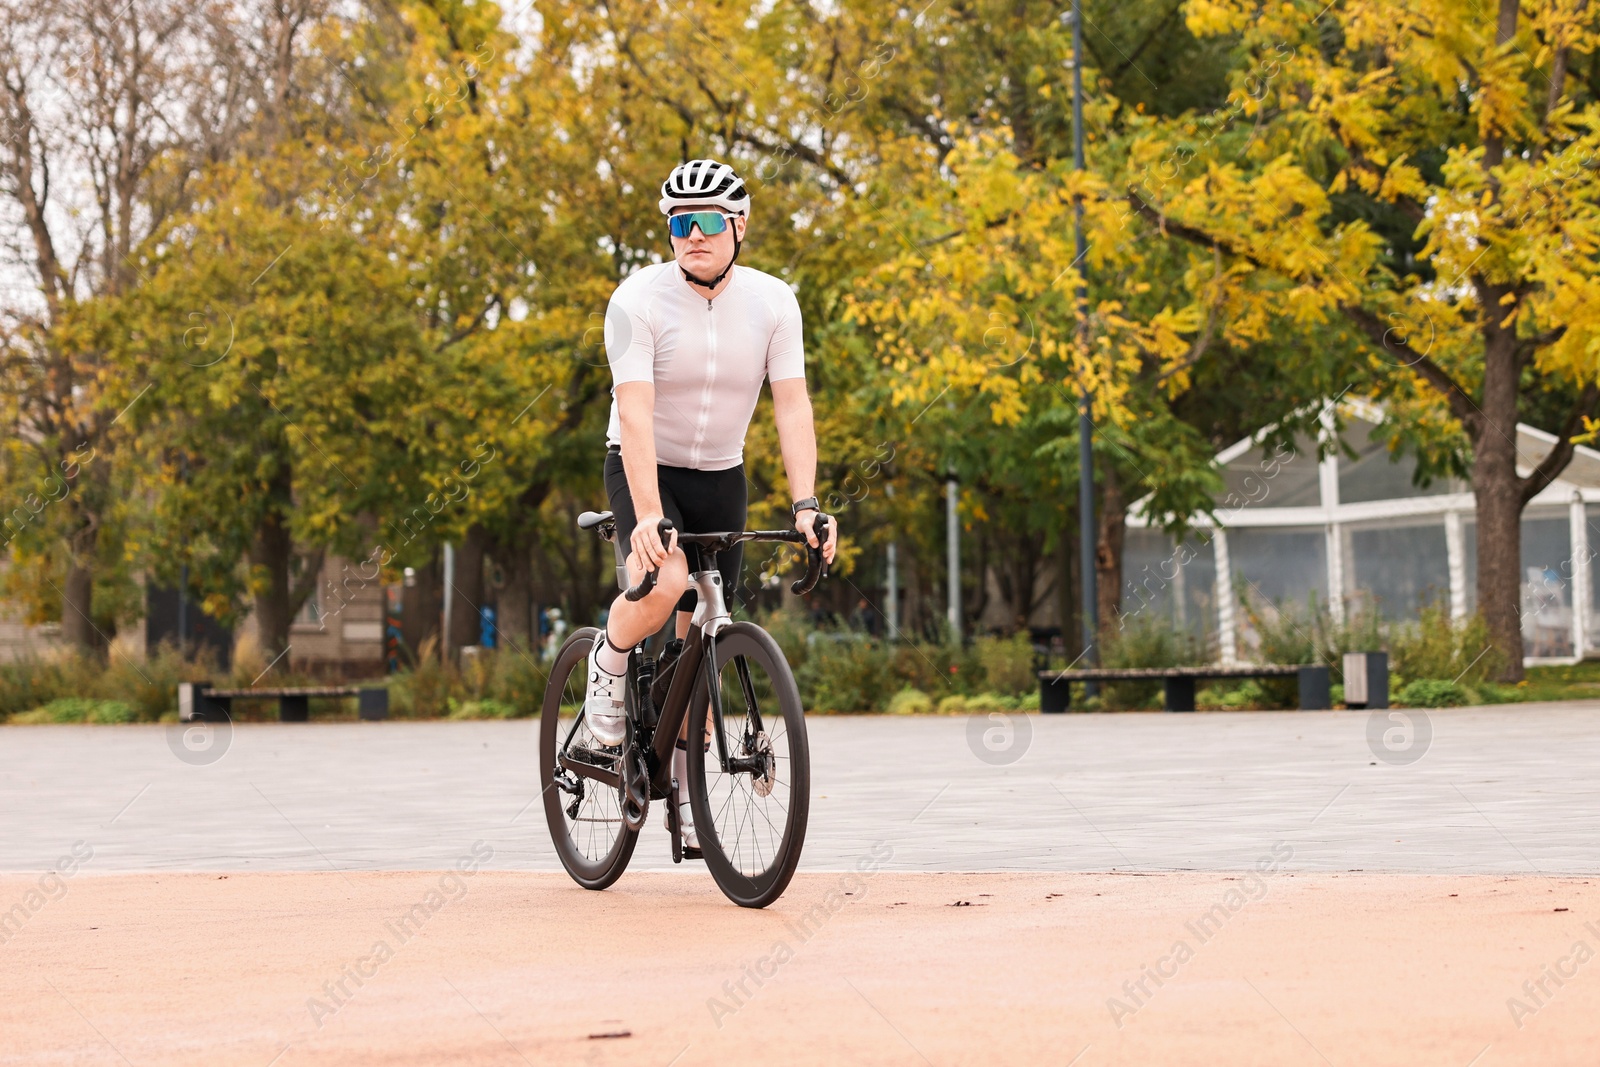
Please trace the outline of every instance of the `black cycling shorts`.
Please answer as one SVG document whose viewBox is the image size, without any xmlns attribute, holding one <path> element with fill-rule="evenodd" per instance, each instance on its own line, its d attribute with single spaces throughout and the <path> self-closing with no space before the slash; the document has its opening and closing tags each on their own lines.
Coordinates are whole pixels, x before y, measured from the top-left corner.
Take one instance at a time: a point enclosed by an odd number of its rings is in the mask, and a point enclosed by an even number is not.
<svg viewBox="0 0 1600 1067">
<path fill-rule="evenodd" d="M 744 529 L 747 517 L 747 490 L 743 464 L 722 470 L 708 471 L 657 465 L 657 481 L 663 512 L 682 533 L 712 533 Z M 610 449 L 604 463 L 604 484 L 610 508 L 616 520 L 617 538 L 625 556 L 631 551 L 630 540 L 638 521 L 619 450 Z M 741 601 L 738 595 L 743 544 L 718 555 L 718 568 L 722 577 L 725 599 L 730 611 Z M 698 545 L 683 545 L 691 574 L 700 568 Z M 692 611 L 698 597 L 692 586 L 677 603 L 678 610 Z"/>
</svg>

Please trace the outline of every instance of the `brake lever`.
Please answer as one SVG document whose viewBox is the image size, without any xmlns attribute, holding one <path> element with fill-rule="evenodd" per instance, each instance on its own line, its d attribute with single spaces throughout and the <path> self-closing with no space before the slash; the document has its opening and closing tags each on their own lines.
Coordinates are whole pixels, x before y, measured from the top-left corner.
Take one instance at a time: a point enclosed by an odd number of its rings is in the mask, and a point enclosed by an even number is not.
<svg viewBox="0 0 1600 1067">
<path fill-rule="evenodd" d="M 649 594 L 656 586 L 658 575 L 658 569 L 651 569 L 646 572 L 637 585 L 629 587 L 624 593 L 625 599 L 630 602 L 637 602 Z M 664 517 L 658 522 L 658 531 L 669 552 L 675 547 L 676 538 L 667 536 L 675 533 L 675 526 L 670 518 Z"/>
<path fill-rule="evenodd" d="M 813 524 L 813 531 L 819 542 L 815 548 L 807 544 L 809 558 L 806 576 L 791 584 L 791 592 L 796 595 L 803 595 L 810 592 L 826 573 L 826 565 L 823 547 L 827 542 L 829 526 L 832 521 L 831 517 L 825 514 L 819 513 Z"/>
</svg>

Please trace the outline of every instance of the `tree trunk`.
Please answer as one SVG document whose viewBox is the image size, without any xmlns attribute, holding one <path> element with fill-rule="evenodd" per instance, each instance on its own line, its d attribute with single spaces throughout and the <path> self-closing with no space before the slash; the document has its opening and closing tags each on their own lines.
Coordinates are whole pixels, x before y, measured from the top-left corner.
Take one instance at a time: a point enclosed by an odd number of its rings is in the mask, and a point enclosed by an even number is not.
<svg viewBox="0 0 1600 1067">
<path fill-rule="evenodd" d="M 453 660 L 462 646 L 479 644 L 481 630 L 480 608 L 484 601 L 484 559 L 488 538 L 484 528 L 474 523 L 468 530 L 462 542 L 456 549 L 453 588 L 444 591 L 451 601 L 451 632 L 448 643 L 448 658 Z"/>
<path fill-rule="evenodd" d="M 1103 472 L 1104 490 L 1096 550 L 1096 590 L 1098 622 L 1102 634 L 1111 633 L 1120 614 L 1120 604 L 1127 507 L 1115 471 L 1108 463 Z"/>
<path fill-rule="evenodd" d="M 102 495 L 107 465 L 103 462 L 97 467 L 80 469 L 78 490 L 64 502 L 72 511 L 73 530 L 67 539 L 67 568 L 61 593 L 62 638 L 71 649 L 86 655 L 99 655 L 107 651 L 107 640 L 94 623 L 93 586 L 97 557 Z"/>
<path fill-rule="evenodd" d="M 1519 682 L 1524 676 L 1521 616 L 1521 541 L 1522 485 L 1516 469 L 1519 376 L 1513 334 L 1494 320 L 1502 313 L 1493 299 L 1500 293 L 1497 287 L 1485 286 L 1485 370 L 1480 418 L 1473 443 L 1473 484 L 1477 510 L 1478 603 L 1490 630 L 1490 638 L 1504 657 L 1499 681 Z"/>
<path fill-rule="evenodd" d="M 531 544 L 495 542 L 490 549 L 490 556 L 503 570 L 507 582 L 500 596 L 497 623 L 499 644 L 520 653 L 530 653 L 536 642 L 537 635 Z M 526 540 L 519 537 L 517 543 Z"/>
<path fill-rule="evenodd" d="M 413 569 L 413 585 L 404 589 L 402 596 L 401 626 L 403 638 L 412 656 L 419 660 L 424 657 L 424 644 L 438 641 L 442 614 L 440 549 L 435 545 L 427 562 Z"/>
<path fill-rule="evenodd" d="M 97 533 L 92 528 L 81 532 L 72 538 L 72 558 L 68 564 L 62 592 L 62 638 L 69 647 L 84 654 L 95 654 L 102 650 L 103 644 L 92 622 L 92 605 L 94 572 L 92 559 Z"/>
<path fill-rule="evenodd" d="M 289 646 L 289 634 L 293 613 L 290 592 L 290 566 L 293 554 L 292 539 L 282 516 L 274 511 L 269 513 L 256 531 L 249 552 L 253 583 L 256 587 L 253 610 L 262 655 L 267 662 L 269 674 L 281 674 L 287 670 L 287 656 L 283 655 Z"/>
</svg>

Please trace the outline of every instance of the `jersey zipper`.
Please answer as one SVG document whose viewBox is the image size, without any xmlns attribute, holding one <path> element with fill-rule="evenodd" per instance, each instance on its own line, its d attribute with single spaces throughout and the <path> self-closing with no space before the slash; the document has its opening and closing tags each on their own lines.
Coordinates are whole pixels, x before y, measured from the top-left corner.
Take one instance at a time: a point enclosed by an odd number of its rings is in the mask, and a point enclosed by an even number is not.
<svg viewBox="0 0 1600 1067">
<path fill-rule="evenodd" d="M 714 307 L 709 296 L 707 302 L 708 315 L 707 330 L 708 356 L 706 370 L 706 379 L 702 394 L 701 407 L 697 421 L 695 437 L 691 453 L 691 467 L 697 468 L 700 462 L 705 433 L 710 417 L 710 411 L 718 352 L 714 313 Z"/>
</svg>

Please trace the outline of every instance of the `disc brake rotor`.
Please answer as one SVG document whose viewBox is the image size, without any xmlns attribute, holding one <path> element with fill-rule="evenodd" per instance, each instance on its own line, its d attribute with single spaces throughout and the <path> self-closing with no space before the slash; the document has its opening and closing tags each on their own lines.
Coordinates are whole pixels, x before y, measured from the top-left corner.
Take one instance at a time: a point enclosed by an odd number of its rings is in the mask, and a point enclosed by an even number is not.
<svg viewBox="0 0 1600 1067">
<path fill-rule="evenodd" d="M 770 740 L 763 730 L 745 745 L 748 754 L 760 760 L 762 770 L 751 774 L 753 791 L 759 796 L 764 797 L 770 795 L 775 783 L 775 758 Z"/>
</svg>

